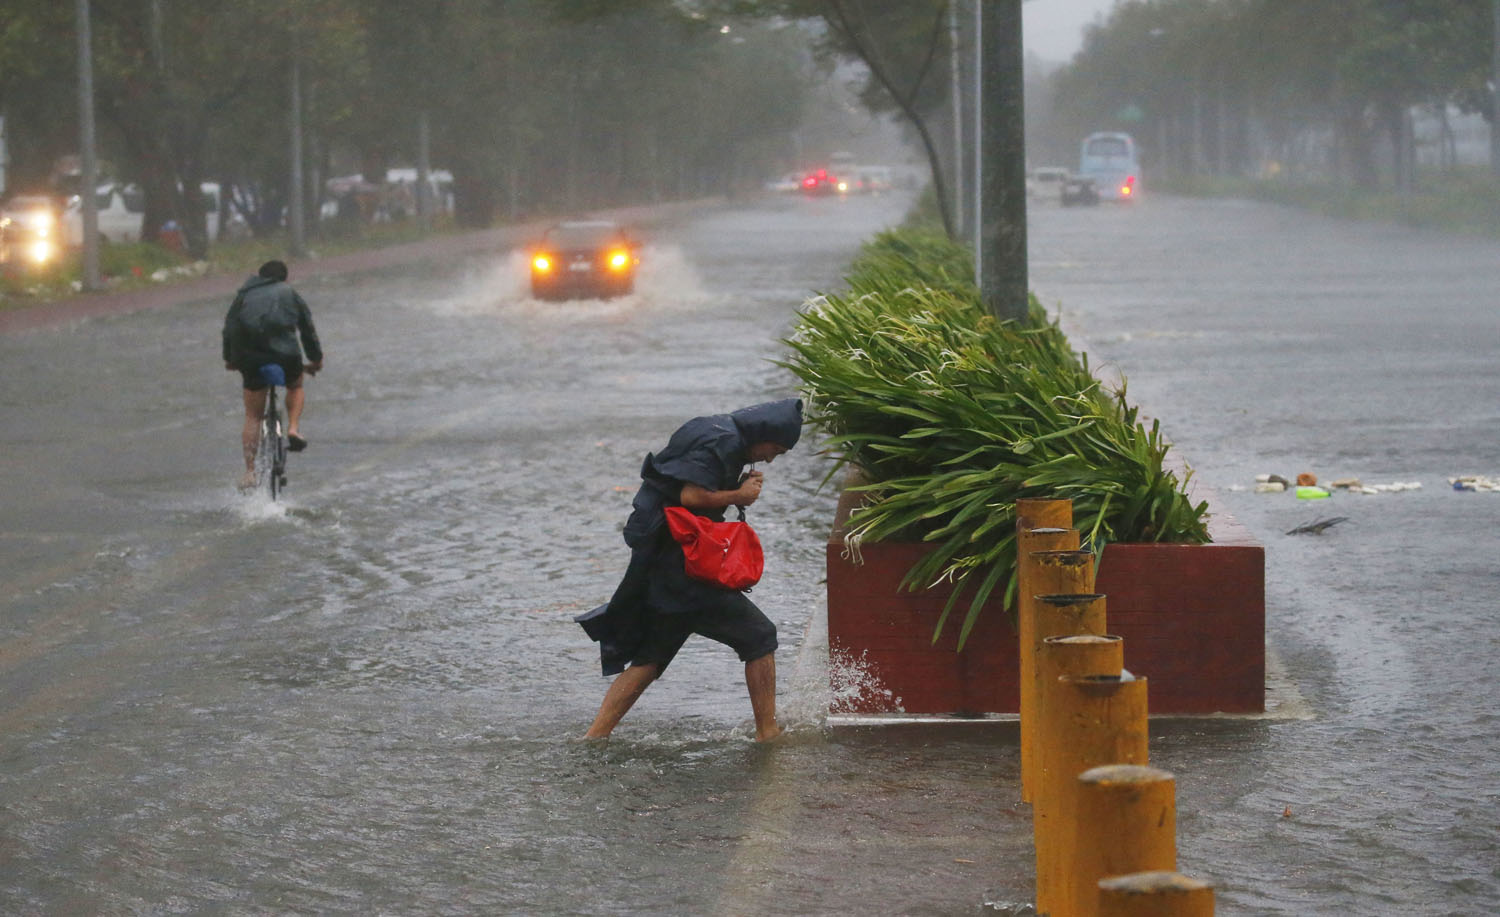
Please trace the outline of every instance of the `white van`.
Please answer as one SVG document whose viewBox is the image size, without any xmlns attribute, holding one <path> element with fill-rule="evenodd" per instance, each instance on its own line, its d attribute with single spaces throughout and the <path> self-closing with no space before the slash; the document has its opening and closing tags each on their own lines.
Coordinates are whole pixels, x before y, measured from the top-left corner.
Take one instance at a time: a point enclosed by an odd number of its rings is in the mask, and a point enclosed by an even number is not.
<svg viewBox="0 0 1500 917">
<path fill-rule="evenodd" d="M 111 243 L 130 243 L 140 241 L 144 218 L 144 192 L 134 184 L 105 183 L 97 186 L 96 203 L 98 210 L 98 225 L 101 241 Z M 220 185 L 215 182 L 205 182 L 200 186 L 201 194 L 199 199 L 204 210 L 207 235 L 212 242 L 220 239 Z M 76 195 L 68 199 L 64 209 L 65 236 L 68 245 L 75 247 L 82 246 L 82 200 Z M 244 229 L 243 220 L 235 218 L 231 221 L 229 237 L 238 237 L 237 229 Z"/>
</svg>

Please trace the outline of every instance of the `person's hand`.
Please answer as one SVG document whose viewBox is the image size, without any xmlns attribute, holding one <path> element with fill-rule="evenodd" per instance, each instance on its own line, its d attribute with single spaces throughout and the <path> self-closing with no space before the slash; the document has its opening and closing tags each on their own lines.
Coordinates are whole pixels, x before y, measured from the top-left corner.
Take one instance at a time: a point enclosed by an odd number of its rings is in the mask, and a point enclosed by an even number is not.
<svg viewBox="0 0 1500 917">
<path fill-rule="evenodd" d="M 304 369 L 309 375 L 316 375 L 323 367 L 323 360 L 319 360 L 311 363 L 305 364 Z"/>
<path fill-rule="evenodd" d="M 744 507 L 752 505 L 758 498 L 762 490 L 764 475 L 759 471 L 750 471 L 737 489 L 737 497 L 734 505 Z"/>
</svg>

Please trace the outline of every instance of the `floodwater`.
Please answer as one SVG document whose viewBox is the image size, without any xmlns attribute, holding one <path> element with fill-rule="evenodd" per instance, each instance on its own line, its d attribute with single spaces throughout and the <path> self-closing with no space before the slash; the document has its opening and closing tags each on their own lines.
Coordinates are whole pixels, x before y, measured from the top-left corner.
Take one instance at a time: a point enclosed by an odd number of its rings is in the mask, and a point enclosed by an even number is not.
<svg viewBox="0 0 1500 917">
<path fill-rule="evenodd" d="M 778 343 L 808 293 L 833 288 L 860 241 L 903 217 L 906 198 L 764 200 L 706 209 L 649 225 L 638 293 L 618 300 L 540 303 L 527 298 L 520 258 L 505 251 L 299 284 L 313 306 L 329 358 L 309 392 L 308 451 L 293 457 L 288 501 L 236 495 L 239 377 L 220 369 L 217 335 L 228 298 L 2 338 L 0 596 L 0 913 L 813 914 L 873 910 L 896 914 L 1021 913 L 1031 893 L 1030 822 L 1016 790 L 1015 734 L 1008 724 L 832 729 L 821 642 L 823 547 L 835 500 L 810 442 L 774 463 L 752 517 L 768 551 L 768 575 L 753 597 L 778 625 L 782 742 L 754 745 L 740 663 L 718 644 L 693 640 L 607 743 L 579 741 L 603 692 L 596 651 L 570 617 L 606 599 L 627 559 L 619 536 L 641 460 L 685 418 L 791 394 Z M 1130 208 L 1033 208 L 1032 283 L 1163 423 L 1207 489 L 1268 545 L 1269 640 L 1307 717 L 1153 723 L 1153 760 L 1177 774 L 1182 868 L 1217 883 L 1220 914 L 1483 914 L 1500 892 L 1493 717 L 1484 690 L 1497 643 L 1491 527 L 1500 495 L 1446 492 L 1442 473 L 1494 473 L 1496 245 L 1339 224 L 1274 208 L 1153 198 Z M 1417 493 L 1335 498 L 1325 511 L 1229 488 L 1300 471 L 1425 482 Z M 1350 517 L 1320 538 L 1280 534 L 1320 514 Z"/>
</svg>

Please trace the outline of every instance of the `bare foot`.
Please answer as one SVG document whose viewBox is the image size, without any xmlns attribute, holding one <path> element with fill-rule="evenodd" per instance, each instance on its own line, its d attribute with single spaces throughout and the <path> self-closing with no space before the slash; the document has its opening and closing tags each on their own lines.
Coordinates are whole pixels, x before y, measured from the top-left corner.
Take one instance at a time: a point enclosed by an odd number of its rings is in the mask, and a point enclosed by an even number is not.
<svg viewBox="0 0 1500 917">
<path fill-rule="evenodd" d="M 784 729 L 777 724 L 770 729 L 763 731 L 757 731 L 755 742 L 766 742 L 774 740 L 784 734 Z"/>
<path fill-rule="evenodd" d="M 258 483 L 258 479 L 255 471 L 251 470 L 246 470 L 242 476 L 238 485 L 239 490 L 244 491 L 254 490 Z"/>
</svg>

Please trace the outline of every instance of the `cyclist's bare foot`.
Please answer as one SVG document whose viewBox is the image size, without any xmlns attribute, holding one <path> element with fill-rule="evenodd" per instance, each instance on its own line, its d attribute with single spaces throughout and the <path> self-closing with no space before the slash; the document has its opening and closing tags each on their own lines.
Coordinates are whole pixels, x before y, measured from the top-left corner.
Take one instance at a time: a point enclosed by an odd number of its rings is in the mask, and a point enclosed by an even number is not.
<svg viewBox="0 0 1500 917">
<path fill-rule="evenodd" d="M 238 485 L 239 490 L 244 491 L 254 490 L 258 482 L 256 473 L 252 470 L 248 470 L 243 473 Z"/>
</svg>

